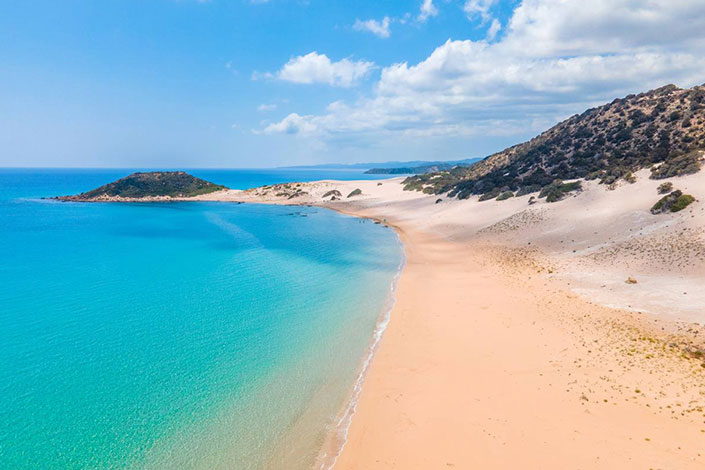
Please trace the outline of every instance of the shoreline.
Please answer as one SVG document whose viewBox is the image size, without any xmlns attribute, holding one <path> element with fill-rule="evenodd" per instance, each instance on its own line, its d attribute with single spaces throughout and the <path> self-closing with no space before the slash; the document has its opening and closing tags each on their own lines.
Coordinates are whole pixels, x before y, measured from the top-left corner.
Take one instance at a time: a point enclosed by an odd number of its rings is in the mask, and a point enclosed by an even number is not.
<svg viewBox="0 0 705 470">
<path fill-rule="evenodd" d="M 669 465 L 678 460 L 679 468 L 699 468 L 705 461 L 704 454 L 698 452 L 701 435 L 700 424 L 692 421 L 689 425 L 663 426 L 672 423 L 659 416 L 650 416 L 649 404 L 636 405 L 625 398 L 627 405 L 619 405 L 613 396 L 601 402 L 620 407 L 625 413 L 621 420 L 611 419 L 611 411 L 601 415 L 600 420 L 584 424 L 591 431 L 594 442 L 588 444 L 560 443 L 570 449 L 571 455 L 558 460 L 546 453 L 534 456 L 536 460 L 526 465 L 526 460 L 532 449 L 523 448 L 523 460 L 504 460 L 493 457 L 480 458 L 476 455 L 483 446 L 474 447 L 473 455 L 465 454 L 449 462 L 433 461 L 434 454 L 423 445 L 430 442 L 437 446 L 440 437 L 456 444 L 446 450 L 450 456 L 456 450 L 467 445 L 465 432 L 452 438 L 442 436 L 454 420 L 451 412 L 439 421 L 437 429 L 433 427 L 434 419 L 428 422 L 430 431 L 422 435 L 417 450 L 408 450 L 409 442 L 414 442 L 414 436 L 399 437 L 399 429 L 409 430 L 407 423 L 400 423 L 398 418 L 409 414 L 409 409 L 401 407 L 384 416 L 385 411 L 389 406 L 390 387 L 402 396 L 412 388 L 408 382 L 395 387 L 395 379 L 390 377 L 396 369 L 403 368 L 410 370 L 419 363 L 399 365 L 394 363 L 395 359 L 409 357 L 408 346 L 417 346 L 420 341 L 410 340 L 407 336 L 401 341 L 387 339 L 399 329 L 405 328 L 403 317 L 408 293 L 404 288 L 405 278 L 411 275 L 428 276 L 429 266 L 441 271 L 458 264 L 456 255 L 444 263 L 432 262 L 416 255 L 420 251 L 425 251 L 427 243 L 440 245 L 441 249 L 459 250 L 466 254 L 468 249 L 475 250 L 482 262 L 501 265 L 501 261 L 482 251 L 512 250 L 508 247 L 488 246 L 450 240 L 413 229 L 394 219 L 372 212 L 368 208 L 332 206 L 327 204 L 287 204 L 288 205 L 312 205 L 355 217 L 370 219 L 388 226 L 396 231 L 403 246 L 406 261 L 397 281 L 396 300 L 389 313 L 389 321 L 371 356 L 371 364 L 367 364 L 361 382 L 354 384 L 362 388 L 358 396 L 354 389 L 347 407 L 353 406 L 352 413 L 342 419 L 349 418 L 344 437 L 340 442 L 337 453 L 330 465 L 317 464 L 316 468 L 338 470 L 378 468 L 424 469 L 437 466 L 495 468 L 514 468 L 522 464 L 529 468 L 564 468 L 568 461 L 574 461 L 573 452 L 579 451 L 584 468 L 601 468 L 606 463 L 610 469 L 634 465 L 638 455 L 645 454 L 642 465 L 652 465 L 655 458 L 660 465 Z M 544 271 L 543 275 L 536 276 L 531 288 L 540 289 L 550 285 L 550 292 L 543 292 L 548 299 L 566 296 L 571 304 L 580 305 L 590 315 L 598 316 L 603 322 L 605 315 L 611 321 L 620 322 L 616 328 L 625 342 L 627 333 L 650 334 L 649 341 L 661 345 L 675 338 L 681 338 L 687 325 L 672 318 L 660 318 L 651 314 L 644 314 L 594 305 L 587 299 L 572 293 L 570 288 L 557 279 L 549 279 Z M 510 263 L 509 272 L 495 273 L 495 280 L 515 282 L 518 275 L 529 273 L 529 279 L 533 276 L 534 256 L 545 259 L 539 262 L 551 263 L 547 254 L 539 253 L 519 254 L 519 260 Z M 569 406 L 575 422 L 579 422 L 581 413 L 597 413 L 583 410 L 592 404 L 583 391 Z M 423 414 L 424 410 L 433 409 L 434 397 L 443 396 L 443 389 L 434 389 L 435 393 L 429 392 L 418 393 L 413 399 L 426 399 L 427 403 L 415 411 Z M 628 428 L 622 430 L 622 439 L 613 439 L 610 443 L 611 448 L 608 455 L 601 450 L 605 443 L 602 437 L 616 425 Z M 674 449 L 681 450 L 687 446 L 691 452 L 685 459 L 670 455 Z M 547 409 L 559 420 L 563 412 L 551 402 Z M 658 438 L 666 448 L 655 453 L 649 449 Z M 602 345 L 602 354 L 608 356 L 614 353 L 614 345 Z M 679 358 L 677 353 L 665 358 L 665 364 L 671 365 Z M 558 438 L 568 430 L 554 429 L 548 434 Z M 693 372 L 692 368 L 680 370 L 679 378 L 685 378 Z M 412 264 L 420 264 L 420 273 L 409 274 Z M 330 433 L 333 440 L 340 438 L 340 427 Z M 698 384 L 690 383 L 692 397 L 696 397 Z M 655 339 L 665 328 L 672 336 Z M 633 426 L 638 434 L 643 431 L 645 436 L 629 435 Z M 392 362 L 392 366 L 378 365 L 381 361 Z M 466 382 L 462 386 L 470 390 L 472 385 Z M 622 452 L 626 447 L 632 447 L 626 455 Z M 511 288 L 503 293 L 512 296 Z M 460 422 L 450 428 L 462 427 Z M 452 362 L 447 356 L 443 362 Z M 649 350 L 652 354 L 658 347 Z M 697 406 L 690 411 L 699 411 Z M 605 426 L 600 432 L 593 432 Z M 658 324 L 655 328 L 650 322 Z"/>
<path fill-rule="evenodd" d="M 704 207 L 698 203 L 682 214 L 656 217 L 648 214 L 657 183 L 640 174 L 637 183 L 608 192 L 591 182 L 581 194 L 557 203 L 527 207 L 528 196 L 501 202 L 458 201 L 402 191 L 399 179 L 365 182 L 324 181 L 296 184 L 306 194 L 295 201 L 279 198 L 275 187 L 212 194 L 194 200 L 324 207 L 351 216 L 371 219 L 395 229 L 403 245 L 406 263 L 398 279 L 396 296 L 383 337 L 374 348 L 371 364 L 366 365 L 359 397 L 351 390 L 355 413 L 340 413 L 352 417 L 333 470 L 465 468 L 701 468 L 705 463 L 702 441 L 705 436 L 705 318 L 698 292 L 683 292 L 681 279 L 705 279 Z M 599 297 L 576 294 L 583 282 L 574 275 L 587 272 L 603 279 Z M 705 200 L 705 173 L 676 180 L 678 186 Z M 673 308 L 657 310 L 667 315 L 639 314 L 655 292 Z M 345 192 L 362 187 L 362 197 L 332 201 L 321 197 L 334 188 Z M 628 305 L 631 311 L 607 307 L 615 298 Z M 669 281 L 654 289 L 653 279 Z M 327 445 L 340 435 L 336 428 Z M 634 275 L 639 283 L 624 283 Z"/>
<path fill-rule="evenodd" d="M 346 401 L 342 412 L 337 419 L 336 425 L 324 443 L 315 464 L 315 468 L 322 470 L 330 470 L 334 469 L 347 441 L 349 432 L 369 370 L 384 334 L 392 318 L 392 314 L 395 305 L 399 281 L 406 266 L 406 258 L 405 245 L 399 232 L 395 231 L 402 249 L 402 259 L 390 287 L 390 293 L 387 304 L 383 309 L 372 336 L 369 347 L 364 357 L 359 371 L 356 377 L 349 397 Z"/>
<path fill-rule="evenodd" d="M 503 202 L 446 201 L 437 205 L 435 197 L 402 191 L 397 179 L 370 182 L 323 181 L 298 185 L 308 194 L 296 201 L 278 199 L 269 188 L 217 195 L 206 200 L 317 206 L 383 223 L 400 232 L 406 257 L 389 323 L 366 375 L 354 416 L 334 470 L 465 468 L 701 468 L 705 463 L 701 445 L 705 430 L 705 372 L 700 357 L 705 329 L 702 325 L 677 321 L 689 315 L 656 316 L 609 308 L 572 292 L 578 282 L 555 274 L 570 274 L 569 267 L 593 254 L 658 229 L 667 237 L 684 225 L 700 228 L 702 206 L 696 206 L 686 215 L 659 218 L 641 213 L 655 198 L 654 182 L 641 176 L 639 183 L 610 192 L 590 184 L 584 193 L 557 204 L 541 204 L 527 209 L 526 198 Z M 620 251 L 606 258 L 608 263 L 588 265 L 603 269 L 621 266 L 621 273 L 610 287 L 618 297 L 626 276 L 635 275 L 643 284 L 629 285 L 630 302 L 643 299 L 650 272 Z M 364 197 L 333 202 L 320 197 L 333 188 L 345 194 L 359 186 Z M 696 194 L 703 180 L 703 174 L 679 180 L 677 184 Z M 690 269 L 695 277 L 705 275 L 698 253 Z M 698 299 L 674 298 L 674 305 L 695 306 Z M 596 233 L 582 231 L 584 216 Z"/>
</svg>

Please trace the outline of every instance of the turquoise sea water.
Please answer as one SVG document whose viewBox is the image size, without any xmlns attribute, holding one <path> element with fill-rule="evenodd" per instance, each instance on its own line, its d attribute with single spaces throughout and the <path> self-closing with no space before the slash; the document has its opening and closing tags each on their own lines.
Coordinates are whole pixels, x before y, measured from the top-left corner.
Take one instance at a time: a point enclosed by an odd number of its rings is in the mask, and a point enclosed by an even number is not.
<svg viewBox="0 0 705 470">
<path fill-rule="evenodd" d="M 191 202 L 152 204 L 98 204 L 50 202 L 38 197 L 84 191 L 129 173 L 123 170 L 0 170 L 0 465 L 3 469 L 308 469 L 347 401 L 379 320 L 390 300 L 391 286 L 403 256 L 400 244 L 391 229 L 321 209 Z M 305 172 L 192 170 L 194 174 L 237 189 L 292 180 L 360 178 L 355 172 Z"/>
</svg>

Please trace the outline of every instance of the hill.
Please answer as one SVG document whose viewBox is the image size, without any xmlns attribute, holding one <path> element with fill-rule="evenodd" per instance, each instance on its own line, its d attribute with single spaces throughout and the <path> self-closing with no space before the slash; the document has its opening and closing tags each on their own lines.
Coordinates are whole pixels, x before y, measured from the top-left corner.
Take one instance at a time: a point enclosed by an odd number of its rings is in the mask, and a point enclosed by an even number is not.
<svg viewBox="0 0 705 470">
<path fill-rule="evenodd" d="M 131 200 L 151 198 L 187 198 L 227 189 L 223 186 L 214 184 L 181 171 L 173 171 L 169 172 L 138 172 L 90 191 L 73 196 L 63 196 L 55 199 L 70 201 L 103 201 L 127 199 Z"/>
<path fill-rule="evenodd" d="M 633 172 L 643 168 L 652 167 L 651 178 L 658 179 L 694 173 L 700 169 L 705 148 L 705 85 L 683 90 L 671 84 L 651 91 L 615 100 L 608 104 L 587 110 L 560 123 L 529 141 L 509 148 L 490 156 L 468 168 L 458 167 L 451 170 L 412 176 L 405 180 L 405 190 L 421 190 L 431 194 L 449 193 L 450 197 L 467 198 L 473 195 L 482 195 L 486 199 L 511 192 L 521 194 L 538 191 L 558 180 L 583 178 L 588 180 L 597 179 L 602 183 L 610 185 L 620 180 L 633 181 Z"/>
</svg>

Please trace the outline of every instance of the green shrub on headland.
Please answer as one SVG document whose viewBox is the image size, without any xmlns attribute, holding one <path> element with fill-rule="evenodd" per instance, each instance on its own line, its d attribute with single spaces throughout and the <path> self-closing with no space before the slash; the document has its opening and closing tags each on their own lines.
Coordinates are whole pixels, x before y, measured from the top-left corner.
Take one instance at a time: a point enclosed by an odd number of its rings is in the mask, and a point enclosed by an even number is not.
<svg viewBox="0 0 705 470">
<path fill-rule="evenodd" d="M 362 193 L 361 189 L 357 188 L 348 194 L 347 198 L 350 198 L 359 195 L 363 194 Z"/>
</svg>

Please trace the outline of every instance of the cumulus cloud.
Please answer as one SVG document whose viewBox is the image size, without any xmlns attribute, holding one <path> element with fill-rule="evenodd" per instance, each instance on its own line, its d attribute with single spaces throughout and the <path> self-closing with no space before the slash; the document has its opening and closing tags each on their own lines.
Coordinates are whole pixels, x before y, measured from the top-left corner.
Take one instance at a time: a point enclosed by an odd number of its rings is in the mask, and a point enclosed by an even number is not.
<svg viewBox="0 0 705 470">
<path fill-rule="evenodd" d="M 331 61 L 325 54 L 319 54 L 315 51 L 308 54 L 290 59 L 275 75 L 267 75 L 284 81 L 302 84 L 309 84 L 320 83 L 340 87 L 351 87 L 367 76 L 374 68 L 374 63 L 360 60 L 356 61 L 345 58 L 336 62 Z"/>
<path fill-rule="evenodd" d="M 438 11 L 437 7 L 433 4 L 433 0 L 423 0 L 423 1 L 420 7 L 420 12 L 418 16 L 418 21 L 422 22 L 426 22 L 429 17 L 433 17 L 438 15 Z"/>
<path fill-rule="evenodd" d="M 643 91 L 673 82 L 684 87 L 705 82 L 705 57 L 701 52 L 705 43 L 705 2 L 678 0 L 593 0 L 587 9 L 582 2 L 559 0 L 524 0 L 515 10 L 499 41 L 490 41 L 500 28 L 493 22 L 488 29 L 487 40 L 449 40 L 435 49 L 427 58 L 415 64 L 403 62 L 384 67 L 372 94 L 351 102 L 335 101 L 321 114 L 303 116 L 293 114 L 267 128 L 267 132 L 285 132 L 313 136 L 322 140 L 378 138 L 385 135 L 436 136 L 512 135 L 541 130 L 560 120 L 586 108 L 629 93 Z"/>
<path fill-rule="evenodd" d="M 312 121 L 313 116 L 301 116 L 296 113 L 292 113 L 279 122 L 268 125 L 263 132 L 266 133 L 284 133 L 288 134 L 307 133 L 311 133 L 316 130 L 316 126 Z"/>
<path fill-rule="evenodd" d="M 385 16 L 381 22 L 373 19 L 368 20 L 364 21 L 357 19 L 352 28 L 359 31 L 367 31 L 372 33 L 379 37 L 384 38 L 388 38 L 390 35 L 390 18 Z"/>
</svg>

